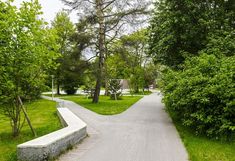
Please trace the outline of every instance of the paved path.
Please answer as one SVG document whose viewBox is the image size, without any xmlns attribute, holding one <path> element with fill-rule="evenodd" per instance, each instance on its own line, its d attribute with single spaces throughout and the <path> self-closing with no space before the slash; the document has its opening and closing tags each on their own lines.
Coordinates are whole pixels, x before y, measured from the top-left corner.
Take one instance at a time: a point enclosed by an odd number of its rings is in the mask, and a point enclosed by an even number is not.
<svg viewBox="0 0 235 161">
<path fill-rule="evenodd" d="M 155 93 L 143 98 L 122 114 L 111 116 L 102 116 L 94 113 L 72 102 L 68 101 L 63 102 L 68 108 L 88 124 L 88 131 L 89 137 L 76 147 L 60 157 L 58 161 L 187 161 L 188 155 L 171 120 L 163 109 L 163 105 L 161 102 L 161 97 Z"/>
</svg>

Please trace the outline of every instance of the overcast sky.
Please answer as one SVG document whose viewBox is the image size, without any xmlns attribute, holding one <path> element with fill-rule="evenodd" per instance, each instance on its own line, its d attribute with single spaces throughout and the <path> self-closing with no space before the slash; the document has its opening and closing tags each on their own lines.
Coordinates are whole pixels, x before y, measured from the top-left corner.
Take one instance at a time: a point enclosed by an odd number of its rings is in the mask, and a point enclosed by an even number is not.
<svg viewBox="0 0 235 161">
<path fill-rule="evenodd" d="M 54 18 L 56 14 L 56 13 L 64 8 L 66 8 L 60 0 L 39 0 L 40 5 L 41 3 L 43 14 L 44 12 L 43 17 L 47 22 L 48 22 L 52 21 Z M 71 13 L 73 14 L 70 14 L 71 21 L 75 23 L 76 21 L 77 23 L 77 17 L 75 13 Z M 29 0 L 15 0 L 14 4 L 19 7 L 22 2 L 25 1 L 31 1 Z"/>
</svg>

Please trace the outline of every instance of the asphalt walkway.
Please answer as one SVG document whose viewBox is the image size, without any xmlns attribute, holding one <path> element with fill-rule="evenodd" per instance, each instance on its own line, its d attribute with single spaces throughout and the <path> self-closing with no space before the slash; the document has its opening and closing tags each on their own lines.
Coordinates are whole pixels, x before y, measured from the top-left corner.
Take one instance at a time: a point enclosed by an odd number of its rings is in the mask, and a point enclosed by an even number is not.
<svg viewBox="0 0 235 161">
<path fill-rule="evenodd" d="M 73 149 L 62 155 L 57 161 L 187 161 L 188 157 L 187 153 L 171 120 L 165 111 L 162 103 L 161 102 L 161 97 L 156 93 L 155 93 L 143 98 L 126 111 L 121 114 L 112 116 L 104 116 L 96 114 L 70 101 L 64 101 L 64 106 L 68 107 L 70 110 L 87 123 L 89 136 L 83 142 Z M 61 101 L 58 98 L 57 101 Z"/>
</svg>

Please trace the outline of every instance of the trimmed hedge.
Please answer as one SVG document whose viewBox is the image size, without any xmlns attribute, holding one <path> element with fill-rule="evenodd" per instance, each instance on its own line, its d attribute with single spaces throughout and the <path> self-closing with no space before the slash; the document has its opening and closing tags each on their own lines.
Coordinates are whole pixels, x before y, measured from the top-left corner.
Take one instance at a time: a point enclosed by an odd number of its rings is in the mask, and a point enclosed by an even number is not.
<svg viewBox="0 0 235 161">
<path fill-rule="evenodd" d="M 165 70 L 161 81 L 161 85 L 164 96 L 163 100 L 168 110 L 175 113 L 178 119 L 185 125 L 193 128 L 197 134 L 205 134 L 210 137 L 229 140 L 234 138 L 235 128 L 235 56 L 229 57 L 224 57 L 222 56 L 219 58 L 213 55 L 202 54 L 198 57 L 194 57 L 187 60 L 184 63 L 181 70 L 176 71 L 169 69 Z"/>
</svg>

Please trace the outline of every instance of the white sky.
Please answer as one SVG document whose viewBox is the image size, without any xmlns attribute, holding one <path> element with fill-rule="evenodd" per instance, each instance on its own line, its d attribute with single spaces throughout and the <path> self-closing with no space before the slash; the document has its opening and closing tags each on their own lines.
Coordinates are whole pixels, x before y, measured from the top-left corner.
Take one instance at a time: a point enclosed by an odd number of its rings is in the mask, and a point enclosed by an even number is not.
<svg viewBox="0 0 235 161">
<path fill-rule="evenodd" d="M 54 18 L 57 12 L 61 11 L 64 8 L 66 8 L 65 4 L 64 6 L 63 3 L 59 0 L 39 0 L 40 5 L 41 3 L 43 13 L 43 17 L 47 22 L 51 22 Z M 76 23 L 78 18 L 77 17 L 75 13 L 71 13 L 73 14 L 70 14 L 71 21 L 75 23 Z M 22 2 L 25 1 L 31 1 L 29 0 L 15 0 L 14 4 L 18 7 L 19 7 Z"/>
</svg>

